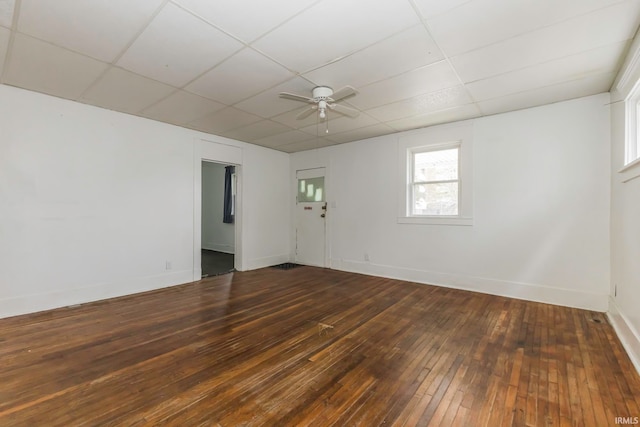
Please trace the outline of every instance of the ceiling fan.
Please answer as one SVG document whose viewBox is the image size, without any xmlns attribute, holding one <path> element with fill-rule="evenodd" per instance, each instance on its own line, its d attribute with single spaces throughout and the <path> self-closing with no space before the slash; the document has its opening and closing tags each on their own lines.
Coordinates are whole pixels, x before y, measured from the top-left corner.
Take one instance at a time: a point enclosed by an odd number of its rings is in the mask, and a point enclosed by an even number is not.
<svg viewBox="0 0 640 427">
<path fill-rule="evenodd" d="M 313 104 L 297 115 L 296 119 L 303 119 L 311 115 L 314 111 L 318 110 L 320 119 L 326 119 L 327 109 L 332 110 L 349 117 L 354 118 L 358 117 L 360 113 L 356 109 L 335 103 L 335 102 L 354 96 L 358 93 L 356 89 L 350 86 L 346 86 L 335 92 L 329 86 L 318 86 L 313 89 L 311 97 L 294 94 L 286 92 L 282 92 L 278 95 L 282 98 Z"/>
</svg>

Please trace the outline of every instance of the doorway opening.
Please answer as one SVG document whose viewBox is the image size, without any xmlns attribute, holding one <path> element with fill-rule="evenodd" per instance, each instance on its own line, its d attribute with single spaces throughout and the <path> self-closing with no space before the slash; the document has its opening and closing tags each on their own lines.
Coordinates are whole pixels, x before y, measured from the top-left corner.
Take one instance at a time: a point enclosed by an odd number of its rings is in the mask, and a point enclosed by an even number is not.
<svg viewBox="0 0 640 427">
<path fill-rule="evenodd" d="M 229 273 L 235 271 L 236 235 L 236 207 L 237 181 L 236 169 L 234 165 L 206 161 L 202 161 L 201 212 L 201 274 L 202 278 Z"/>
</svg>

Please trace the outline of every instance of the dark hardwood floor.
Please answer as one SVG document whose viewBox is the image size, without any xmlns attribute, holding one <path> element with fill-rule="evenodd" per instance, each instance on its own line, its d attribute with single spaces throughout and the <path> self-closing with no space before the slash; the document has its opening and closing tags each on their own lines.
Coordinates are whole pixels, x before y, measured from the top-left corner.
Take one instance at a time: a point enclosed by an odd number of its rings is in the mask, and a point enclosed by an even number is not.
<svg viewBox="0 0 640 427">
<path fill-rule="evenodd" d="M 234 254 L 225 253 L 217 251 L 202 249 L 201 252 L 201 260 L 202 278 L 214 276 L 228 273 L 234 270 Z"/>
<path fill-rule="evenodd" d="M 201 282 L 69 308 L 0 320 L 0 426 L 139 426 L 143 425 L 208 426 L 511 426 L 615 426 L 615 418 L 640 416 L 640 381 L 604 314 L 329 270 L 303 267 L 290 270 L 266 269 L 214 277 Z"/>
</svg>

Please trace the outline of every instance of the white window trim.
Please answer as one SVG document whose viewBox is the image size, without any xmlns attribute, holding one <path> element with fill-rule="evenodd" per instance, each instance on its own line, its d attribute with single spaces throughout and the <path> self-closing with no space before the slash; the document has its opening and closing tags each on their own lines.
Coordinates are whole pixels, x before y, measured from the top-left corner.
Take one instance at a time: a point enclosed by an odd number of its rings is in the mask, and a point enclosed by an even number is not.
<svg viewBox="0 0 640 427">
<path fill-rule="evenodd" d="M 472 226 L 473 222 L 472 144 L 473 128 L 473 121 L 460 124 L 439 126 L 408 133 L 400 137 L 398 143 L 398 192 L 398 214 L 397 223 L 402 224 L 453 225 Z M 459 172 L 458 176 L 459 188 L 459 196 L 458 216 L 426 216 L 410 214 L 410 191 L 413 156 L 414 152 L 439 150 L 454 147 L 459 147 Z"/>
<path fill-rule="evenodd" d="M 458 151 L 457 155 L 458 169 L 457 179 L 449 181 L 458 183 L 458 195 L 457 200 L 458 210 L 460 213 L 461 199 L 460 191 L 461 187 L 460 170 L 460 153 L 461 141 L 454 141 L 456 142 L 451 142 L 426 146 L 414 147 L 408 149 L 408 159 L 407 159 L 409 171 L 407 179 L 408 183 L 407 194 L 407 204 L 406 208 L 408 217 L 429 218 L 458 218 L 458 215 L 411 215 L 412 207 L 413 192 L 417 184 L 414 180 L 415 174 L 415 155 L 421 153 L 433 152 L 442 150 L 457 149 Z"/>
<path fill-rule="evenodd" d="M 640 111 L 638 104 L 640 101 L 640 79 L 631 90 L 625 100 L 625 147 L 624 170 L 637 164 L 640 159 L 640 154 L 639 125 L 640 125 L 638 115 Z"/>
</svg>

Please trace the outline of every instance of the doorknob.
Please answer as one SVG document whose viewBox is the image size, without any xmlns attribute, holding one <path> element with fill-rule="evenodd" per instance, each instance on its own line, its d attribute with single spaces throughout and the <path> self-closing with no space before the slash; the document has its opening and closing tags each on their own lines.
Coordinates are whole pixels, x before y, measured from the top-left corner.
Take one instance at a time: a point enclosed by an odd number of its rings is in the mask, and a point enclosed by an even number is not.
<svg viewBox="0 0 640 427">
<path fill-rule="evenodd" d="M 324 214 L 323 212 L 320 216 L 322 217 L 320 218 L 325 218 L 326 216 L 325 212 Z"/>
</svg>

